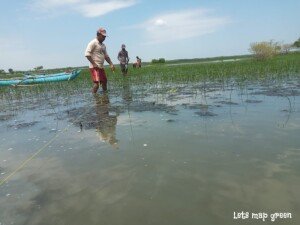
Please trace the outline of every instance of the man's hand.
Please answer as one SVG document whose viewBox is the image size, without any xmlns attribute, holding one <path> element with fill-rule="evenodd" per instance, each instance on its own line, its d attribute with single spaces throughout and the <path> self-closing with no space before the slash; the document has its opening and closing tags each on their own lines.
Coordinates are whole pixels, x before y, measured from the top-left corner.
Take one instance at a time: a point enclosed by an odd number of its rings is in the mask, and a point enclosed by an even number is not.
<svg viewBox="0 0 300 225">
<path fill-rule="evenodd" d="M 115 72 L 115 68 L 113 64 L 110 64 L 110 69 L 111 67 L 112 72 Z"/>
<path fill-rule="evenodd" d="M 94 69 L 95 67 L 96 69 L 99 68 L 97 64 L 95 63 L 92 64 Z"/>
</svg>

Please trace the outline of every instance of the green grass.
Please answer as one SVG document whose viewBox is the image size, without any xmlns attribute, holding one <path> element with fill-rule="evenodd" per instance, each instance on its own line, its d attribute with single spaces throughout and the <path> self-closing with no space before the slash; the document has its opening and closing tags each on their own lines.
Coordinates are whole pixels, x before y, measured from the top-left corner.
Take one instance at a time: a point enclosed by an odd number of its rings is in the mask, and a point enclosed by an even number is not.
<svg viewBox="0 0 300 225">
<path fill-rule="evenodd" d="M 125 80 L 137 85 L 147 85 L 163 83 L 183 83 L 207 81 L 225 82 L 234 80 L 237 84 L 241 84 L 246 81 L 252 80 L 253 81 L 263 82 L 267 80 L 279 80 L 288 78 L 292 76 L 300 77 L 300 53 L 296 52 L 285 55 L 280 55 L 269 60 L 265 61 L 258 61 L 254 59 L 244 58 L 237 60 L 228 62 L 202 62 L 190 64 L 183 64 L 189 62 L 196 62 L 194 61 L 183 61 L 184 63 L 158 65 L 148 65 L 135 69 L 129 66 L 128 76 L 124 78 L 121 74 L 120 67 L 116 63 L 116 70 L 113 74 L 107 66 L 105 70 L 107 74 L 110 89 L 121 87 Z M 54 92 L 54 95 L 60 96 L 64 93 L 68 95 L 85 93 L 92 85 L 88 68 L 84 68 L 79 77 L 72 81 L 68 82 L 49 83 L 25 87 L 0 87 L 0 95 L 2 99 L 12 98 L 25 98 L 29 96 L 34 95 L 45 97 L 48 92 Z"/>
<path fill-rule="evenodd" d="M 300 76 L 300 52 L 296 53 L 291 53 L 287 55 L 281 55 L 266 61 L 258 61 L 254 59 L 245 59 L 227 62 L 220 62 L 184 64 L 170 65 L 167 64 L 163 65 L 151 65 L 137 69 L 129 68 L 130 77 L 132 82 L 140 83 L 172 82 L 187 82 L 192 81 L 215 80 L 225 80 L 231 78 L 239 80 L 248 80 L 275 79 L 293 75 Z M 115 72 L 119 75 L 114 74 L 107 70 L 108 76 L 111 82 L 118 82 L 122 78 L 119 71 Z M 84 75 L 88 71 L 83 71 Z"/>
</svg>

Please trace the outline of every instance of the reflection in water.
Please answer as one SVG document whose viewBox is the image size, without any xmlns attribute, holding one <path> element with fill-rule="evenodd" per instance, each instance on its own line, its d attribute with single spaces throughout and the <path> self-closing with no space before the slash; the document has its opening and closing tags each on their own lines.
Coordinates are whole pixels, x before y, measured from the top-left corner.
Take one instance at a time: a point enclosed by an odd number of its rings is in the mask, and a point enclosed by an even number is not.
<svg viewBox="0 0 300 225">
<path fill-rule="evenodd" d="M 132 93 L 129 81 L 127 79 L 123 81 L 122 97 L 124 104 L 124 105 L 127 109 L 129 120 L 130 125 L 131 139 L 133 142 L 134 144 L 134 138 L 132 125 L 132 121 L 130 111 L 130 104 L 131 104 L 133 100 L 132 95 Z"/>
<path fill-rule="evenodd" d="M 107 142 L 113 146 L 114 148 L 118 148 L 118 141 L 116 138 L 116 133 L 117 115 L 110 115 L 109 112 L 109 108 L 110 104 L 108 95 L 105 93 L 101 95 L 97 95 L 99 94 L 94 95 L 95 99 L 95 109 L 97 118 L 96 127 L 97 133 L 99 134 L 100 140 Z"/>
<path fill-rule="evenodd" d="M 123 100 L 126 105 L 129 105 L 132 101 L 132 92 L 130 86 L 130 84 L 128 80 L 124 80 L 123 84 L 122 97 Z"/>
</svg>

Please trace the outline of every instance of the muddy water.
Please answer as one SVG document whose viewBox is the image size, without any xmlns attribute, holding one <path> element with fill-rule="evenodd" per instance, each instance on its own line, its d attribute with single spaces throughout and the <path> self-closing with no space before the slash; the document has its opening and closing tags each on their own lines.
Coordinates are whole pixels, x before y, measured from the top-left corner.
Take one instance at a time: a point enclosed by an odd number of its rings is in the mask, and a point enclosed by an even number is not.
<svg viewBox="0 0 300 225">
<path fill-rule="evenodd" d="M 15 103 L 3 101 L 0 118 L 0 181 L 6 180 L 0 187 L 0 224 L 44 225 L 121 224 L 125 225 L 156 224 L 215 224 L 300 224 L 300 218 L 300 138 L 300 88 L 298 79 L 275 85 L 248 84 L 241 87 L 210 83 L 172 85 L 136 86 L 126 83 L 121 87 L 111 89 L 110 93 L 92 96 L 87 89 L 85 95 L 69 96 L 44 100 L 35 97 Z M 292 218 L 278 219 L 271 223 L 270 215 L 277 212 L 290 213 Z M 264 220 L 251 218 L 252 213 L 265 213 L 269 216 Z M 249 218 L 237 219 L 238 212 L 249 212 Z"/>
</svg>

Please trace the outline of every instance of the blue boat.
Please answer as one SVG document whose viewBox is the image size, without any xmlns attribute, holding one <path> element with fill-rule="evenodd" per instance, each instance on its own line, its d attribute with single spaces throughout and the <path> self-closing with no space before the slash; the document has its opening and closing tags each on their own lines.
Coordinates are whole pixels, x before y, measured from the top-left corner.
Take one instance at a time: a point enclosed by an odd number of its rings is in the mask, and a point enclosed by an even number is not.
<svg viewBox="0 0 300 225">
<path fill-rule="evenodd" d="M 52 74 L 44 75 L 46 74 L 30 75 L 25 75 L 24 78 L 10 79 L 4 79 L 0 80 L 0 86 L 11 86 L 24 85 L 35 84 L 51 82 L 66 81 L 72 80 L 74 79 L 80 74 L 81 70 L 75 70 L 69 73 L 67 72 Z"/>
</svg>

